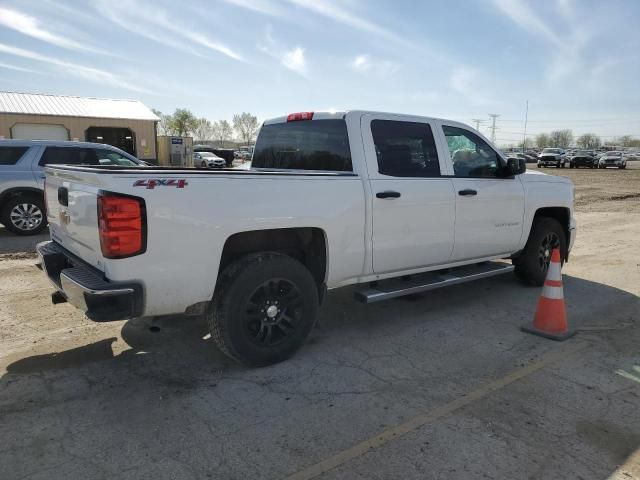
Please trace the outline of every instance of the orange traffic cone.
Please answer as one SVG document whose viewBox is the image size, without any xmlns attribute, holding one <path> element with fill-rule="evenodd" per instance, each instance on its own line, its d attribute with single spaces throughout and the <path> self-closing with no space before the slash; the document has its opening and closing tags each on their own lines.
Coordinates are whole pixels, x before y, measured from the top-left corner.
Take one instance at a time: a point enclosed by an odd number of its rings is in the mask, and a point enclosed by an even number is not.
<svg viewBox="0 0 640 480">
<path fill-rule="evenodd" d="M 568 329 L 562 282 L 560 252 L 557 248 L 553 250 L 549 267 L 541 296 L 538 303 L 536 313 L 532 325 L 526 325 L 520 328 L 522 331 L 538 335 L 547 338 L 560 341 L 565 340 L 573 336 L 576 332 Z"/>
</svg>

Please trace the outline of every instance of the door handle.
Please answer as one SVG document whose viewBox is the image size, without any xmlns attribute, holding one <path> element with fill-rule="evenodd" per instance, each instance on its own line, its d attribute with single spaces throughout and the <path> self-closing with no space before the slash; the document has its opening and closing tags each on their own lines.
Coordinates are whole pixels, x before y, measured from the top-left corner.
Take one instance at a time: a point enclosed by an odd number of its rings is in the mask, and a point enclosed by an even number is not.
<svg viewBox="0 0 640 480">
<path fill-rule="evenodd" d="M 465 189 L 458 191 L 458 193 L 461 196 L 473 196 L 477 195 L 477 191 L 472 189 Z"/>
<path fill-rule="evenodd" d="M 379 198 L 383 199 L 390 198 L 399 198 L 401 195 L 401 193 L 396 191 L 384 191 L 376 193 L 376 197 Z"/>
</svg>

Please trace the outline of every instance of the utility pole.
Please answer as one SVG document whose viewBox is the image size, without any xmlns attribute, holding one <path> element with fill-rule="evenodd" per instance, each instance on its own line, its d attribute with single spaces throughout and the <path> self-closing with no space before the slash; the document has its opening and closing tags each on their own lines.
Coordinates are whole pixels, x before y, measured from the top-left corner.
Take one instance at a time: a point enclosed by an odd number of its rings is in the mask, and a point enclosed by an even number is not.
<svg viewBox="0 0 640 480">
<path fill-rule="evenodd" d="M 485 120 L 477 119 L 472 119 L 472 123 L 473 121 L 475 123 L 475 127 L 478 132 L 480 129 L 480 124 L 485 122 L 483 121 Z"/>
<path fill-rule="evenodd" d="M 528 99 L 526 102 L 525 121 L 524 125 L 523 144 L 523 153 L 525 153 L 527 143 L 527 133 L 528 111 Z"/>
<path fill-rule="evenodd" d="M 495 131 L 497 127 L 496 126 L 496 119 L 501 115 L 497 114 L 489 114 L 489 115 L 492 119 L 492 124 L 490 128 L 491 130 L 491 139 L 492 143 L 495 143 Z"/>
</svg>

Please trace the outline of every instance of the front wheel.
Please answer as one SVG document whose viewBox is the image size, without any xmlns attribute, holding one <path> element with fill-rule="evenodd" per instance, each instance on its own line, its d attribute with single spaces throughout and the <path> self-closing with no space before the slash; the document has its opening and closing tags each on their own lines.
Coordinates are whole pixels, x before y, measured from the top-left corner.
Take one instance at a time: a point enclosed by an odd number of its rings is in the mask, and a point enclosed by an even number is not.
<svg viewBox="0 0 640 480">
<path fill-rule="evenodd" d="M 7 201 L 0 213 L 0 223 L 4 224 L 6 228 L 16 234 L 25 236 L 38 234 L 47 226 L 44 203 L 42 199 L 33 195 L 17 195 Z"/>
<path fill-rule="evenodd" d="M 534 220 L 528 240 L 521 254 L 513 261 L 516 276 L 526 283 L 536 286 L 540 286 L 544 283 L 549 265 L 553 249 L 560 248 L 561 259 L 565 260 L 567 251 L 566 235 L 560 223 L 556 219 L 545 217 L 539 217 Z"/>
<path fill-rule="evenodd" d="M 319 303 L 317 286 L 310 272 L 302 263 L 291 257 L 277 253 L 266 252 L 244 256 L 227 267 L 221 274 L 207 316 L 212 337 L 223 352 L 240 363 L 249 366 L 265 366 L 285 360 L 295 353 L 305 341 L 315 323 Z"/>
</svg>

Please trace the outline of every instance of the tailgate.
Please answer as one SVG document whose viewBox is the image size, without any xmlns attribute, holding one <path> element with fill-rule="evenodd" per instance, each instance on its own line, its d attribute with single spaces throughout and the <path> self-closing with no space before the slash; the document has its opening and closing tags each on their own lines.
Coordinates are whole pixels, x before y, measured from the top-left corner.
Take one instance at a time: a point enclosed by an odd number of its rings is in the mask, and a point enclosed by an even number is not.
<svg viewBox="0 0 640 480">
<path fill-rule="evenodd" d="M 97 173 L 65 170 L 52 167 L 45 169 L 46 175 L 45 189 L 47 217 L 52 240 L 94 267 L 104 270 L 99 237 L 97 209 L 97 197 L 100 190 L 99 179 Z"/>
</svg>

